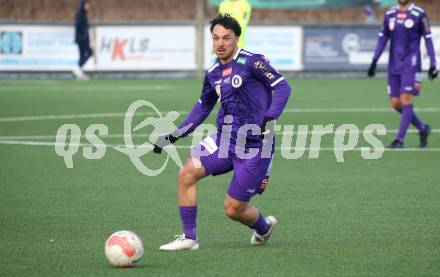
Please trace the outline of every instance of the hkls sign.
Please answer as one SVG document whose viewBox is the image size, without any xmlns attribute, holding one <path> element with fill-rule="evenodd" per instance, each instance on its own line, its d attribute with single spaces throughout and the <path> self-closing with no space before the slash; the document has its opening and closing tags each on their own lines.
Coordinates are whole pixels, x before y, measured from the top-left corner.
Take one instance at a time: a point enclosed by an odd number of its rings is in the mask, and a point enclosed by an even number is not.
<svg viewBox="0 0 440 277">
<path fill-rule="evenodd" d="M 103 37 L 101 39 L 99 52 L 104 53 L 111 53 L 111 59 L 114 60 L 135 60 L 142 59 L 143 54 L 147 52 L 149 48 L 150 38 L 111 38 Z"/>
</svg>

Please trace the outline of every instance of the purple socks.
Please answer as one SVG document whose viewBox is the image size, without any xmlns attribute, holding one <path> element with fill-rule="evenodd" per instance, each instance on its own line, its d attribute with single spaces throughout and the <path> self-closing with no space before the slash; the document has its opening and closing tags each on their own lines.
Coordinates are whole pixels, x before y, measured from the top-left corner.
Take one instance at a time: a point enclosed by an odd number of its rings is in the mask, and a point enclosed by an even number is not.
<svg viewBox="0 0 440 277">
<path fill-rule="evenodd" d="M 265 219 L 261 213 L 259 213 L 259 216 L 257 220 L 253 225 L 249 226 L 249 228 L 254 229 L 258 234 L 262 235 L 266 234 L 270 227 L 267 223 Z"/>
<path fill-rule="evenodd" d="M 419 131 L 423 131 L 425 128 L 425 124 L 418 119 L 413 110 L 413 105 L 411 104 L 409 105 L 403 105 L 400 110 L 398 110 L 401 114 L 400 124 L 398 134 L 397 132 L 396 139 L 397 139 L 402 142 L 404 141 L 405 136 L 411 122 Z"/>
<path fill-rule="evenodd" d="M 197 206 L 179 206 L 179 210 L 184 232 L 186 238 L 194 240 L 197 240 L 196 228 Z M 257 221 L 252 225 L 248 228 L 254 229 L 258 234 L 262 235 L 266 234 L 270 227 L 261 213 L 260 212 Z"/>
<path fill-rule="evenodd" d="M 413 116 L 411 120 L 411 124 L 421 132 L 425 131 L 426 127 L 426 126 L 416 115 L 413 110 Z M 394 109 L 400 114 L 402 113 L 402 109 L 400 108 L 398 109 Z"/>
<path fill-rule="evenodd" d="M 197 206 L 179 206 L 179 210 L 185 236 L 185 238 L 195 240 L 197 239 L 196 232 L 196 224 L 197 210 Z"/>
</svg>

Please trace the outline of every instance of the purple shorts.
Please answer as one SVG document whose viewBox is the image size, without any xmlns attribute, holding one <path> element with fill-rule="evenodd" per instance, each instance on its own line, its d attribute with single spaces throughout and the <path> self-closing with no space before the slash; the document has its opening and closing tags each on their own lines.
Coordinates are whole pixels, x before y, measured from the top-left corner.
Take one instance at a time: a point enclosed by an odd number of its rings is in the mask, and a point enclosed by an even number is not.
<svg viewBox="0 0 440 277">
<path fill-rule="evenodd" d="M 408 72 L 396 75 L 388 74 L 388 93 L 390 97 L 400 97 L 400 95 L 405 93 L 412 94 L 415 96 L 419 95 L 421 87 L 420 78 L 421 74 L 418 72 Z"/>
<path fill-rule="evenodd" d="M 199 160 L 204 167 L 206 176 L 213 175 L 213 176 L 227 173 L 233 170 L 234 174 L 227 191 L 228 195 L 239 201 L 248 202 L 252 197 L 256 195 L 264 178 L 269 175 L 271 168 L 271 163 L 273 156 L 266 158 L 262 158 L 260 153 L 254 157 L 249 159 L 245 159 L 237 157 L 238 156 L 227 149 L 221 149 L 224 147 L 220 147 L 220 135 L 217 133 L 207 137 L 197 146 L 191 151 L 191 157 Z"/>
</svg>

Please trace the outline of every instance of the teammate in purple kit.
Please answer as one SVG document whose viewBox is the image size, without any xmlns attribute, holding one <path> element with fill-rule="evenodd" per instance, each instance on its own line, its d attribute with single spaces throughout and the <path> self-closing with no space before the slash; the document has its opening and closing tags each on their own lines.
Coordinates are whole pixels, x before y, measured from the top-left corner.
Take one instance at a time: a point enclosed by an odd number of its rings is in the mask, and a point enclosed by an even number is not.
<svg viewBox="0 0 440 277">
<path fill-rule="evenodd" d="M 192 152 L 179 173 L 178 180 L 179 208 L 184 233 L 177 236 L 176 240 L 161 246 L 159 250 L 199 250 L 196 231 L 197 201 L 197 182 L 205 176 L 223 174 L 233 170 L 234 174 L 229 186 L 224 202 L 225 213 L 230 219 L 235 220 L 255 230 L 251 240 L 251 245 L 261 245 L 267 242 L 277 222 L 276 218 L 272 216 L 264 217 L 256 208 L 249 203 L 250 199 L 257 194 L 270 166 L 274 147 L 273 124 L 286 106 L 291 90 L 289 84 L 279 72 L 272 67 L 264 56 L 243 50 L 237 46 L 241 32 L 240 24 L 229 15 L 219 15 L 209 23 L 213 41 L 213 47 L 218 58 L 216 62 L 206 73 L 201 96 L 186 119 L 181 123 L 176 131 L 159 139 L 160 145 L 156 143 L 154 151 L 160 153 L 162 148 L 189 134 L 208 117 L 218 100 L 222 103 L 217 116 L 217 132 L 204 139 Z M 186 126 L 192 126 L 185 131 L 180 131 Z"/>
<path fill-rule="evenodd" d="M 388 146 L 391 148 L 403 148 L 405 136 L 411 122 L 419 131 L 420 139 L 420 148 L 426 147 L 428 143 L 428 137 L 431 131 L 430 126 L 422 122 L 416 115 L 413 109 L 413 96 L 419 96 L 421 86 L 420 81 L 421 64 L 420 41 L 422 36 L 424 37 L 427 50 L 430 60 L 430 67 L 428 73 L 428 78 L 432 80 L 436 78 L 438 74 L 436 67 L 436 62 L 429 21 L 426 14 L 423 9 L 415 5 L 409 0 L 398 0 L 398 6 L 392 8 L 386 13 L 383 25 L 380 31 L 377 45 L 371 65 L 368 71 L 368 77 L 374 77 L 376 69 L 377 62 L 386 46 L 388 39 L 390 39 L 390 52 L 388 68 L 388 90 L 392 107 L 401 114 L 399 129 L 394 141 Z"/>
</svg>

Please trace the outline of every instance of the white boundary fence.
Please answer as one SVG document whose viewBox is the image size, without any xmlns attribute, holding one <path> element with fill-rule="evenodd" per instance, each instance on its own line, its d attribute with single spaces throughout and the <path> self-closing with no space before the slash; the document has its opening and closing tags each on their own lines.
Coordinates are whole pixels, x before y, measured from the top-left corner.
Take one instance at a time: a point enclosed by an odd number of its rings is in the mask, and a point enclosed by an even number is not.
<svg viewBox="0 0 440 277">
<path fill-rule="evenodd" d="M 248 29 L 248 51 L 265 54 L 274 66 L 280 70 L 296 72 L 305 71 L 358 71 L 367 68 L 370 62 L 375 45 L 378 26 L 279 26 L 264 26 L 250 25 Z M 204 49 L 196 49 L 196 25 L 98 25 L 91 28 L 92 42 L 95 54 L 85 66 L 86 71 L 107 72 L 190 71 L 197 70 L 196 56 L 199 51 L 203 51 L 204 60 L 203 67 L 208 68 L 214 60 L 208 26 L 204 32 Z M 76 66 L 78 59 L 78 50 L 74 42 L 74 26 L 44 25 L 26 25 L 2 24 L 0 28 L 0 72 L 61 72 L 70 71 Z M 432 28 L 434 44 L 440 61 L 440 25 Z M 427 69 L 428 61 L 424 45 L 422 45 L 423 67 Z M 387 52 L 381 58 L 380 65 L 386 62 Z"/>
</svg>

